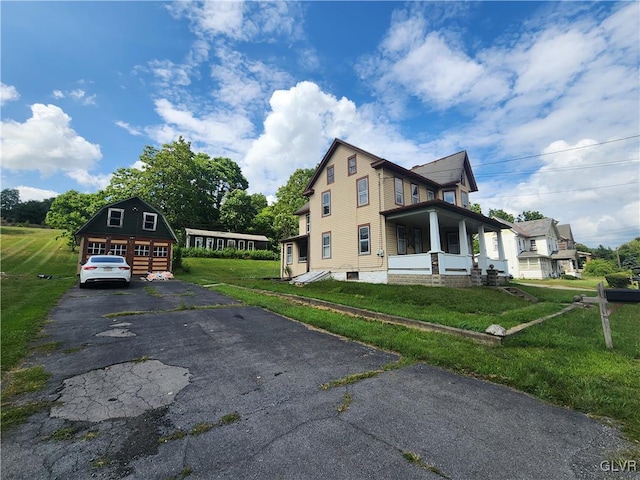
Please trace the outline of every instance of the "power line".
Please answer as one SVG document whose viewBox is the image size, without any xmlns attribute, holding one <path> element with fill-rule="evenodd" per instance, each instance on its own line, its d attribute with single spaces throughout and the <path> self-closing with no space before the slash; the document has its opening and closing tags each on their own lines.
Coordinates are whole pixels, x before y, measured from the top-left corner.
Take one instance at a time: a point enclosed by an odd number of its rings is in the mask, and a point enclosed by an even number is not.
<svg viewBox="0 0 640 480">
<path fill-rule="evenodd" d="M 603 145 L 627 140 L 640 137 L 640 135 L 635 135 L 627 137 L 587 145 L 549 152 L 514 158 L 510 159 L 493 162 L 484 163 L 479 166 L 481 166 L 497 164 L 528 159 L 533 158 L 560 153 L 594 147 Z"/>
<path fill-rule="evenodd" d="M 618 184 L 601 186 L 584 188 L 580 189 L 565 190 L 553 192 L 542 192 L 527 194 L 513 194 L 509 195 L 493 196 L 489 198 L 510 198 L 528 196 L 548 195 L 553 194 L 564 194 L 574 192 L 596 190 L 596 189 L 609 188 L 623 186 L 635 185 L 640 184 L 640 182 L 630 182 L 628 183 Z"/>
<path fill-rule="evenodd" d="M 527 171 L 507 172 L 493 173 L 479 174 L 475 175 L 476 178 L 493 177 L 499 177 L 509 175 L 523 175 L 539 173 L 553 172 L 557 171 L 580 170 L 591 168 L 608 167 L 612 166 L 632 164 L 637 162 L 640 158 L 638 158 L 629 160 L 596 164 L 583 165 L 568 167 L 564 167 L 552 168 Z"/>
</svg>

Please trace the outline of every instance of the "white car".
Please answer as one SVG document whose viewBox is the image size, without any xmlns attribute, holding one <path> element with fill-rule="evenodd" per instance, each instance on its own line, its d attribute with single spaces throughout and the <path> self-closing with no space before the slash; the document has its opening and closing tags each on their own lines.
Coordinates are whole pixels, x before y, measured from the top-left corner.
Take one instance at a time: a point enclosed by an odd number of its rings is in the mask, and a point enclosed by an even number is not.
<svg viewBox="0 0 640 480">
<path fill-rule="evenodd" d="M 129 286 L 131 278 L 131 268 L 124 257 L 113 255 L 93 255 L 88 258 L 87 262 L 82 265 L 79 276 L 80 276 L 79 288 L 85 288 L 89 283 L 104 282 L 120 282 L 125 284 L 125 286 Z"/>
</svg>

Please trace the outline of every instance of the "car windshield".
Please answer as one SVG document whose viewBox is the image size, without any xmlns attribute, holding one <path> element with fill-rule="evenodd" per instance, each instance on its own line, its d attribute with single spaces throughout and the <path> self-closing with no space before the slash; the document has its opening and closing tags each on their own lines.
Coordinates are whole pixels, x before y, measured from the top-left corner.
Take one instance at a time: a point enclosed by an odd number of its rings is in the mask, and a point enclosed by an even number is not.
<svg viewBox="0 0 640 480">
<path fill-rule="evenodd" d="M 124 261 L 125 260 L 121 257 L 111 256 L 102 256 L 98 257 L 92 257 L 90 258 L 90 262 L 95 263 L 123 263 Z"/>
</svg>

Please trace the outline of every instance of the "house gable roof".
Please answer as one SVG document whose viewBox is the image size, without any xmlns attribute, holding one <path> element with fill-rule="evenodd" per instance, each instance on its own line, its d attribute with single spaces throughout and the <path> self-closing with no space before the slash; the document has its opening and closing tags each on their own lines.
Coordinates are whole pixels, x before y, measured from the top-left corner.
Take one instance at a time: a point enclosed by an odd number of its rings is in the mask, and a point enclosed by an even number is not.
<svg viewBox="0 0 640 480">
<path fill-rule="evenodd" d="M 80 236 L 89 234 L 134 235 L 142 235 L 146 237 L 155 238 L 170 239 L 177 243 L 177 237 L 164 216 L 159 210 L 146 202 L 139 197 L 135 196 L 109 204 L 101 208 L 97 213 L 75 232 L 75 236 Z M 123 227 L 108 227 L 107 222 L 109 209 L 115 209 L 124 209 Z M 158 219 L 156 226 L 156 230 L 142 230 L 142 216 L 144 212 L 156 214 Z"/>
<path fill-rule="evenodd" d="M 466 150 L 462 151 L 422 165 L 415 166 L 410 170 L 443 186 L 447 186 L 454 185 L 460 182 L 463 174 L 465 174 L 469 182 L 470 191 L 474 192 L 478 190 L 477 184 L 474 177 Z"/>
<path fill-rule="evenodd" d="M 547 236 L 552 231 L 554 232 L 557 238 L 560 238 L 560 234 L 556 225 L 557 222 L 551 218 L 546 218 L 522 222 L 517 222 L 513 223 L 503 219 L 495 217 L 492 217 L 511 229 L 517 234 L 523 237 L 531 238 L 532 237 Z"/>
<path fill-rule="evenodd" d="M 570 224 L 564 224 L 560 225 L 557 225 L 557 229 L 561 237 L 564 239 L 573 241 L 574 240 Z"/>
</svg>

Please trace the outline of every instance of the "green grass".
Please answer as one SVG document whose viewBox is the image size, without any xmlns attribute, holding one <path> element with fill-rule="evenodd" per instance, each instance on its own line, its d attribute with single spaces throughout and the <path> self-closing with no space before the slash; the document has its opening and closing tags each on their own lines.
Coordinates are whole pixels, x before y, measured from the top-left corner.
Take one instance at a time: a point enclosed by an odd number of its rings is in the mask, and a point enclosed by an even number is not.
<svg viewBox="0 0 640 480">
<path fill-rule="evenodd" d="M 536 284 L 549 287 L 564 287 L 588 289 L 596 290 L 598 283 L 605 281 L 603 277 L 584 277 L 580 279 L 571 280 L 559 278 L 550 278 L 541 280 L 529 279 L 514 279 L 511 283 L 517 284 L 519 283 Z"/>
<path fill-rule="evenodd" d="M 62 232 L 56 230 L 2 226 L 0 230 L 0 246 L 1 268 L 6 276 L 1 281 L 1 291 L 0 295 L 2 318 L 0 331 L 1 335 L 1 368 L 3 373 L 15 367 L 28 351 L 28 343 L 34 340 L 44 324 L 48 312 L 64 292 L 77 282 L 76 269 L 79 254 L 70 252 L 63 239 L 57 238 Z M 38 278 L 40 274 L 53 276 L 50 280 Z"/>
</svg>

